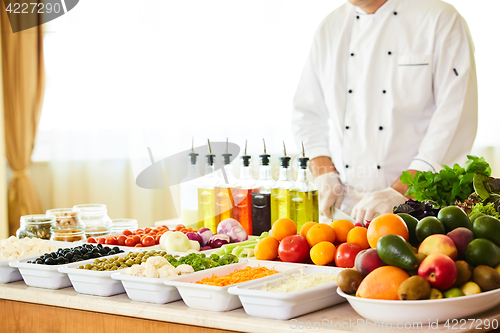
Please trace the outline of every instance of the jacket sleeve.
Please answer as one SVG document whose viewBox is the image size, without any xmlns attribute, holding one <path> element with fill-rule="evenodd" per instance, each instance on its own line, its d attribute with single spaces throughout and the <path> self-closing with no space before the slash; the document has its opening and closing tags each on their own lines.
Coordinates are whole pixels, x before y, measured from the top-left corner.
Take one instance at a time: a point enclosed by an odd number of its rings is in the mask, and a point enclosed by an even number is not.
<svg viewBox="0 0 500 333">
<path fill-rule="evenodd" d="M 473 43 L 466 22 L 451 5 L 439 18 L 436 30 L 433 59 L 433 91 L 436 108 L 424 138 L 419 147 L 418 154 L 408 168 L 423 171 L 439 171 L 444 164 L 449 165 L 456 163 L 463 163 L 473 144 L 477 130 L 478 115 L 477 84 Z"/>
<path fill-rule="evenodd" d="M 302 140 L 308 156 L 312 159 L 319 156 L 331 156 L 329 145 L 329 113 L 325 103 L 320 80 L 317 69 L 318 68 L 319 50 L 321 46 L 319 34 L 317 32 L 310 53 L 304 68 L 293 100 L 292 117 L 292 130 L 294 138 L 300 143 Z"/>
</svg>

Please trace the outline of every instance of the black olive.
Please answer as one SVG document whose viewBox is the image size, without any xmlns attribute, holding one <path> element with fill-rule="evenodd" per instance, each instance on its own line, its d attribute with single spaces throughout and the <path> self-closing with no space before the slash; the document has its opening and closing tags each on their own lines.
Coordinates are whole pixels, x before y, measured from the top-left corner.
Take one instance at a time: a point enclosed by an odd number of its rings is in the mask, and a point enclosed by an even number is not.
<svg viewBox="0 0 500 333">
<path fill-rule="evenodd" d="M 105 248 L 101 248 L 103 249 L 100 249 L 100 253 L 103 254 L 107 254 L 108 253 Z"/>
<path fill-rule="evenodd" d="M 82 254 L 86 254 L 88 252 L 86 248 L 82 248 L 81 251 Z"/>
<path fill-rule="evenodd" d="M 114 251 L 116 252 L 114 253 L 120 253 L 120 249 L 116 246 L 111 249 Z"/>
<path fill-rule="evenodd" d="M 90 254 L 87 253 L 83 255 L 82 258 L 85 260 L 90 259 Z"/>
<path fill-rule="evenodd" d="M 57 259 L 57 253 L 56 252 L 52 252 L 51 254 L 50 252 L 51 257 L 55 259 L 56 257 Z"/>
<path fill-rule="evenodd" d="M 74 255 L 80 255 L 81 253 L 82 252 L 78 249 L 75 249 L 73 252 Z"/>
<path fill-rule="evenodd" d="M 45 264 L 48 265 L 53 265 L 54 263 L 54 259 L 50 258 L 48 258 L 45 260 Z"/>
<path fill-rule="evenodd" d="M 116 251 L 112 250 L 108 253 L 108 255 L 112 255 L 116 254 Z"/>
<path fill-rule="evenodd" d="M 91 252 L 94 253 L 99 253 L 99 249 L 95 248 L 93 248 Z"/>
<path fill-rule="evenodd" d="M 27 261 L 27 263 L 32 264 L 30 263 L 34 263 L 31 261 Z"/>
<path fill-rule="evenodd" d="M 91 251 L 94 247 L 94 246 L 90 244 L 86 244 L 84 245 L 87 249 L 87 250 Z"/>
<path fill-rule="evenodd" d="M 101 244 L 97 244 L 97 248 L 102 249 L 103 247 L 103 245 Z"/>
<path fill-rule="evenodd" d="M 34 262 L 37 264 L 43 264 L 44 261 L 42 259 L 38 259 Z"/>
<path fill-rule="evenodd" d="M 70 253 L 66 253 L 64 256 L 66 259 L 71 260 L 73 257 L 74 256 L 73 253 L 69 252 Z"/>
<path fill-rule="evenodd" d="M 106 250 L 106 254 L 107 253 L 111 250 L 109 247 L 105 246 L 105 247 L 102 248 Z"/>
</svg>

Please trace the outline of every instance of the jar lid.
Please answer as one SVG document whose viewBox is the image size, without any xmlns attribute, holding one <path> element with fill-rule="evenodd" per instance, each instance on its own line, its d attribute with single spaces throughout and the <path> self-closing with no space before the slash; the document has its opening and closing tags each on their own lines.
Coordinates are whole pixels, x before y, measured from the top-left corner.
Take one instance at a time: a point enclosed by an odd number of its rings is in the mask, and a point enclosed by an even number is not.
<svg viewBox="0 0 500 333">
<path fill-rule="evenodd" d="M 54 223 L 56 219 L 57 218 L 53 215 L 41 214 L 36 214 L 32 215 L 27 215 L 21 216 L 20 221 L 22 223 L 37 224 L 41 224 Z"/>
<path fill-rule="evenodd" d="M 82 204 L 80 205 L 74 205 L 73 208 L 74 211 L 78 211 L 87 213 L 98 212 L 103 212 L 107 211 L 107 206 L 104 204 Z"/>
<path fill-rule="evenodd" d="M 72 208 L 57 208 L 55 209 L 50 209 L 46 211 L 46 214 L 49 215 L 53 215 L 57 217 L 68 217 L 77 216 L 81 213 L 78 211 L 76 211 Z"/>
<path fill-rule="evenodd" d="M 112 226 L 125 225 L 134 225 L 138 223 L 138 221 L 137 219 L 125 218 L 118 218 L 116 219 L 111 219 Z"/>
</svg>

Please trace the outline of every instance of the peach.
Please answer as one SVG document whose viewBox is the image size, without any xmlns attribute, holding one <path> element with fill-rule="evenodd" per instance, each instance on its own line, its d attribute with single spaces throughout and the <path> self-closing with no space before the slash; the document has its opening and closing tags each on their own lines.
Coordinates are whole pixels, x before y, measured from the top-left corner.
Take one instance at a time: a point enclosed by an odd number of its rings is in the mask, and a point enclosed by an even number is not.
<svg viewBox="0 0 500 333">
<path fill-rule="evenodd" d="M 446 255 L 452 259 L 452 260 L 456 260 L 458 255 L 457 247 L 451 238 L 445 235 L 439 234 L 435 234 L 429 236 L 423 240 L 419 247 L 418 252 L 427 256 L 436 253 L 440 253 Z"/>
</svg>

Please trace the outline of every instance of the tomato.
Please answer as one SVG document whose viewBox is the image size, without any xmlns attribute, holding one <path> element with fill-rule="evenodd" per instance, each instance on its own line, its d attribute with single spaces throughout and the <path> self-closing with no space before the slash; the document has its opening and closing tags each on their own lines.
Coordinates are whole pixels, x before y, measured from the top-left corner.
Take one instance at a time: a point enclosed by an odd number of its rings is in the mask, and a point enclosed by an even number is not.
<svg viewBox="0 0 500 333">
<path fill-rule="evenodd" d="M 125 241 L 124 245 L 129 247 L 133 247 L 137 244 L 136 243 L 133 238 L 127 238 Z"/>
<path fill-rule="evenodd" d="M 144 230 L 144 231 L 146 234 L 150 233 L 153 229 L 148 227 L 147 226 Z"/>
<path fill-rule="evenodd" d="M 113 237 L 108 237 L 107 239 L 106 237 L 105 244 L 110 245 L 117 245 L 117 240 Z"/>
<path fill-rule="evenodd" d="M 97 238 L 97 242 L 100 244 L 105 244 L 106 240 L 106 238 L 99 238 L 98 240 Z"/>
<path fill-rule="evenodd" d="M 140 243 L 141 241 L 141 237 L 138 235 L 133 235 L 132 237 L 135 243 Z"/>
<path fill-rule="evenodd" d="M 189 231 L 185 228 L 183 228 L 179 230 L 180 232 L 184 233 L 184 234 L 188 232 Z"/>
<path fill-rule="evenodd" d="M 161 237 L 163 235 L 160 234 L 155 237 L 155 241 L 156 245 L 158 245 Z"/>
<path fill-rule="evenodd" d="M 183 228 L 185 228 L 185 226 L 181 224 L 180 224 L 176 226 L 175 230 L 178 231 Z"/>
<path fill-rule="evenodd" d="M 138 234 L 144 234 L 144 230 L 142 229 L 139 229 L 135 230 L 135 232 L 136 236 Z"/>
<path fill-rule="evenodd" d="M 118 235 L 117 241 L 117 245 L 122 246 L 126 245 L 125 244 L 126 239 L 127 241 L 127 237 L 124 235 L 120 235 L 119 237 Z"/>
<path fill-rule="evenodd" d="M 127 229 L 128 230 L 124 230 L 122 233 L 122 235 L 129 236 L 133 234 L 132 231 L 131 231 Z"/>
<path fill-rule="evenodd" d="M 361 247 L 355 244 L 349 243 L 343 243 L 339 245 L 335 254 L 335 263 L 337 267 L 348 268 L 354 268 L 355 259 L 357 255 L 362 249 Z"/>
<path fill-rule="evenodd" d="M 87 239 L 87 243 L 97 243 L 96 239 L 92 237 L 91 237 Z"/>
<path fill-rule="evenodd" d="M 146 236 L 146 237 L 142 239 L 142 245 L 146 247 L 153 246 L 155 245 L 155 239 L 151 236 Z"/>
<path fill-rule="evenodd" d="M 284 238 L 281 242 L 278 249 L 278 254 L 280 258 L 283 262 L 288 262 L 301 263 L 307 260 L 309 256 L 310 249 L 306 239 L 299 235 L 292 235 Z"/>
<path fill-rule="evenodd" d="M 134 246 L 136 247 L 143 247 L 143 245 L 139 243 Z"/>
</svg>

